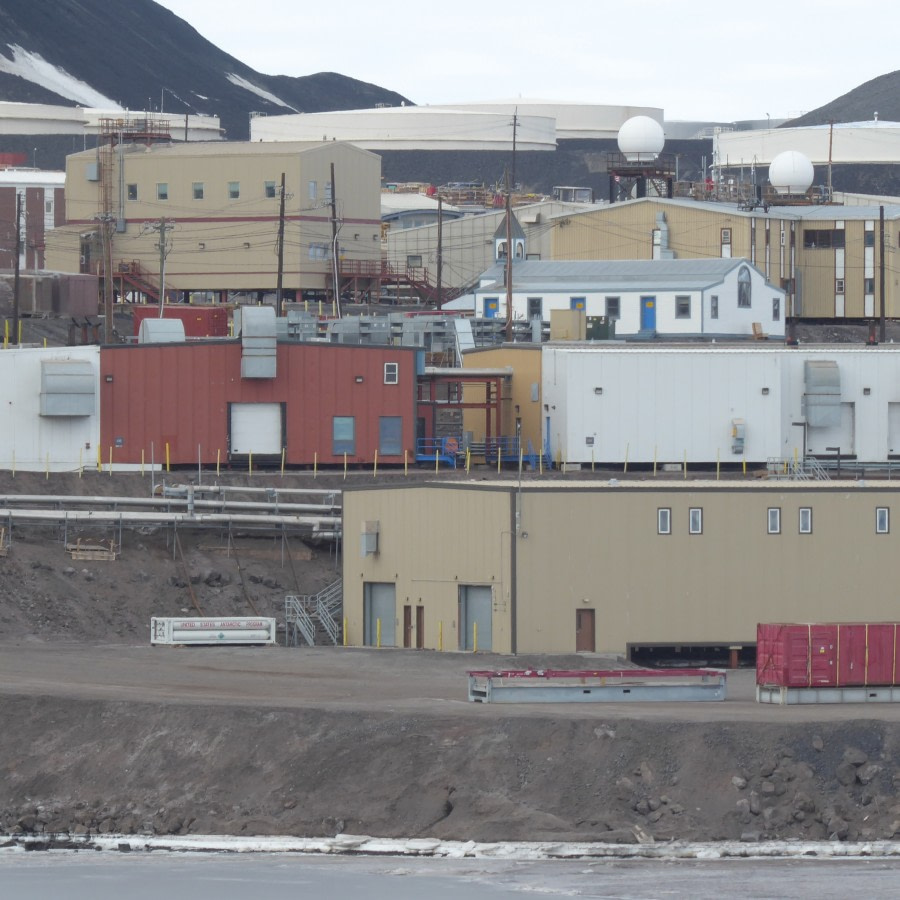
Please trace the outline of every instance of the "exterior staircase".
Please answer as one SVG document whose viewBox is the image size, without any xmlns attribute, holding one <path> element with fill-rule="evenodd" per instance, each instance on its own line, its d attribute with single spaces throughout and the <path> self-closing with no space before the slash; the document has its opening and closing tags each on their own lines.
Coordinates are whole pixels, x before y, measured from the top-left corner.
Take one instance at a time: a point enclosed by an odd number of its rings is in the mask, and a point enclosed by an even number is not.
<svg viewBox="0 0 900 900">
<path fill-rule="evenodd" d="M 343 580 L 338 579 L 315 595 L 288 595 L 285 599 L 285 641 L 287 646 L 300 646 L 304 643 L 309 646 L 326 645 L 330 644 L 336 646 L 342 642 Z"/>
</svg>

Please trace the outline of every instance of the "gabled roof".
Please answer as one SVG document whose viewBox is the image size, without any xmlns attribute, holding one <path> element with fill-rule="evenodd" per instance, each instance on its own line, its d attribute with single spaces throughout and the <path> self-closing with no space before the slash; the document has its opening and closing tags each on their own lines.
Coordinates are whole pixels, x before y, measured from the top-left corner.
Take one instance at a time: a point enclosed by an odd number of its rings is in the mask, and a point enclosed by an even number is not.
<svg viewBox="0 0 900 900">
<path fill-rule="evenodd" d="M 512 241 L 525 240 L 525 234 L 514 212 L 510 211 L 510 216 L 511 220 L 510 227 L 510 233 Z M 506 215 L 501 218 L 500 224 L 494 234 L 494 240 L 506 240 L 507 233 L 506 226 Z"/>
<path fill-rule="evenodd" d="M 642 288 L 702 289 L 721 283 L 729 273 L 741 266 L 748 266 L 762 277 L 762 273 L 746 260 L 739 258 L 704 258 L 699 259 L 649 260 L 517 260 L 513 262 L 513 285 L 520 290 L 588 290 L 597 288 L 631 290 Z M 478 288 L 477 293 L 496 291 L 503 282 L 505 264 L 499 263 L 486 271 L 481 279 L 484 286 Z"/>
</svg>

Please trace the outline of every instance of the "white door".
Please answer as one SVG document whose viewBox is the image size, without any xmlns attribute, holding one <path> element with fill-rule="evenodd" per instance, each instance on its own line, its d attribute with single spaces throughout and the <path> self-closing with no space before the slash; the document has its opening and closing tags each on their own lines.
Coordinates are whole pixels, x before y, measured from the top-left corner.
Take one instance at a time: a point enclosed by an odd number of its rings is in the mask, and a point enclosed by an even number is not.
<svg viewBox="0 0 900 900">
<path fill-rule="evenodd" d="M 231 407 L 231 454 L 247 454 L 280 455 L 282 448 L 282 411 L 280 403 L 233 403 Z"/>
</svg>

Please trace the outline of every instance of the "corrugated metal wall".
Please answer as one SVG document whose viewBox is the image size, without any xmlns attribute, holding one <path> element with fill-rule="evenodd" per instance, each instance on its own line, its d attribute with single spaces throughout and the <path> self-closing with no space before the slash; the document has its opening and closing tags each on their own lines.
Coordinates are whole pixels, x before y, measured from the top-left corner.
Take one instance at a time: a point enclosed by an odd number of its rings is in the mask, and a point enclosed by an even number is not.
<svg viewBox="0 0 900 900">
<path fill-rule="evenodd" d="M 285 409 L 286 465 L 343 463 L 343 455 L 332 454 L 332 425 L 334 415 L 355 417 L 355 453 L 347 457 L 350 463 L 371 463 L 378 447 L 380 417 L 402 416 L 402 447 L 414 450 L 415 351 L 406 348 L 360 347 L 340 345 L 278 344 L 275 379 L 241 379 L 241 343 L 229 341 L 197 344 L 103 347 L 101 353 L 101 417 L 104 454 L 112 446 L 115 461 L 137 463 L 151 461 L 151 446 L 154 462 L 164 461 L 168 443 L 170 464 L 197 464 L 198 456 L 207 465 L 228 459 L 229 403 L 281 403 Z M 398 384 L 384 384 L 384 363 L 398 362 Z M 402 454 L 392 457 L 378 457 L 385 462 L 403 462 Z"/>
</svg>

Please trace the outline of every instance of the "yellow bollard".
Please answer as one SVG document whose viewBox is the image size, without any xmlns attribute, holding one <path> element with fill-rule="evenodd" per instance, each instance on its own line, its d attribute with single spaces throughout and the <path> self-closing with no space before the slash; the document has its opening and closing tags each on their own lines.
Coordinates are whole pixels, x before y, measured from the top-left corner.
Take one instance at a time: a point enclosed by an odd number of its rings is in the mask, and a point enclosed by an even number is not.
<svg viewBox="0 0 900 900">
<path fill-rule="evenodd" d="M 217 448 L 217 454 L 216 473 L 218 478 L 220 472 L 220 464 L 221 450 Z"/>
<path fill-rule="evenodd" d="M 443 622 L 439 620 L 438 637 L 438 650 L 441 651 L 443 650 Z"/>
<path fill-rule="evenodd" d="M 109 448 L 109 460 L 108 469 L 110 477 L 112 476 L 113 450 L 113 448 L 111 445 Z"/>
<path fill-rule="evenodd" d="M 501 447 L 498 441 L 497 448 L 497 471 L 499 476 L 501 470 Z"/>
<path fill-rule="evenodd" d="M 97 451 L 97 469 L 98 473 L 102 473 L 102 450 L 98 442 Z"/>
<path fill-rule="evenodd" d="M 405 477 L 408 476 L 408 450 L 404 449 L 404 473 Z"/>
<path fill-rule="evenodd" d="M 170 447 L 169 442 L 166 442 L 165 445 L 166 469 L 167 473 L 170 472 Z"/>
<path fill-rule="evenodd" d="M 345 451 L 343 455 L 344 465 L 344 471 L 343 475 L 345 481 L 347 477 L 348 467 L 348 461 L 347 454 Z"/>
<path fill-rule="evenodd" d="M 4 349 L 8 348 L 9 340 L 9 321 L 4 319 Z"/>
<path fill-rule="evenodd" d="M 477 653 L 478 645 L 478 628 L 477 621 L 473 623 L 473 653 Z"/>
<path fill-rule="evenodd" d="M 437 473 L 439 470 L 439 452 L 436 448 L 435 455 L 435 472 Z"/>
<path fill-rule="evenodd" d="M 314 454 L 314 479 L 317 478 L 317 451 L 315 451 Z"/>
<path fill-rule="evenodd" d="M 746 475 L 747 471 L 746 461 L 746 457 L 742 457 L 742 464 L 743 474 Z"/>
<path fill-rule="evenodd" d="M 145 452 L 142 448 L 141 453 L 141 475 L 144 476 L 145 472 Z"/>
<path fill-rule="evenodd" d="M 379 617 L 376 621 L 376 647 L 379 648 L 381 647 L 381 620 Z"/>
<path fill-rule="evenodd" d="M 373 478 L 377 477 L 377 469 L 378 455 L 378 451 L 376 450 L 374 455 L 373 474 Z"/>
<path fill-rule="evenodd" d="M 343 618 L 342 641 L 342 645 L 347 648 L 348 645 L 348 620 L 346 616 Z"/>
<path fill-rule="evenodd" d="M 286 450 L 283 446 L 281 456 L 281 477 L 284 478 L 285 464 L 285 458 Z"/>
<path fill-rule="evenodd" d="M 18 343 L 21 347 L 22 342 L 23 330 L 23 322 L 20 318 L 18 325 Z"/>
</svg>

